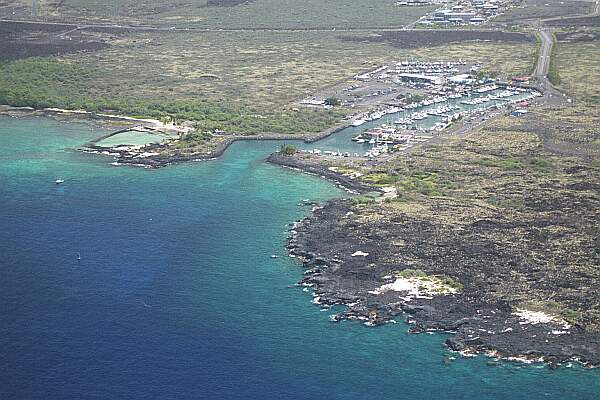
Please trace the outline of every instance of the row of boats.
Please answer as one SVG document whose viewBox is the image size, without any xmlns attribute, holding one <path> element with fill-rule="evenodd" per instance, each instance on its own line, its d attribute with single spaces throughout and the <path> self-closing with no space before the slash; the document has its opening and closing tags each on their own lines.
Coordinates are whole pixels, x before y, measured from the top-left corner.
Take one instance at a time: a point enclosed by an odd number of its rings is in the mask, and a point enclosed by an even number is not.
<svg viewBox="0 0 600 400">
<path fill-rule="evenodd" d="M 402 107 L 391 107 L 385 110 L 371 113 L 354 120 L 352 126 L 360 126 L 367 122 L 380 119 L 386 115 L 397 113 L 401 111 L 412 111 L 424 107 L 428 107 L 437 104 L 441 105 L 438 107 L 412 113 L 407 117 L 405 116 L 395 121 L 396 124 L 403 125 L 409 125 L 414 123 L 414 121 L 420 121 L 431 115 L 444 117 L 445 119 L 458 117 L 460 114 L 460 107 L 456 104 L 442 104 L 452 100 L 457 100 L 467 96 L 460 104 L 473 106 L 491 102 L 502 101 L 513 103 L 519 101 L 526 101 L 540 94 L 536 92 L 531 92 L 528 96 L 522 97 L 517 100 L 508 98 L 518 95 L 527 91 L 527 89 L 508 87 L 505 90 L 476 97 L 472 97 L 474 92 L 454 93 L 446 95 L 437 95 L 432 98 L 407 104 Z M 482 94 L 497 90 L 499 86 L 493 85 L 489 85 L 475 90 L 475 94 Z"/>
<path fill-rule="evenodd" d="M 366 115 L 361 118 L 357 119 L 352 122 L 352 126 L 358 126 L 362 125 L 367 122 L 380 119 L 384 116 L 390 114 L 394 114 L 399 112 L 404 109 L 400 107 L 391 107 L 385 110 L 374 112 Z"/>
<path fill-rule="evenodd" d="M 472 99 L 466 99 L 461 101 L 461 104 L 471 105 L 475 105 L 485 103 L 485 102 L 503 100 L 510 97 L 520 94 L 518 91 L 510 90 L 504 90 L 494 94 L 490 94 L 485 96 L 479 97 Z"/>
<path fill-rule="evenodd" d="M 364 156 L 371 157 L 376 157 L 392 150 L 405 150 L 420 142 L 426 141 L 432 138 L 428 133 L 445 129 L 454 121 L 459 119 L 500 105 L 498 101 L 502 100 L 501 104 L 524 102 L 542 94 L 532 91 L 525 93 L 528 89 L 516 88 L 508 88 L 501 91 L 453 103 L 440 104 L 436 107 L 429 107 L 425 110 L 416 111 L 415 109 L 436 103 L 433 99 L 404 106 L 403 111 L 414 110 L 410 112 L 406 112 L 392 124 L 388 123 L 368 130 L 352 138 L 356 143 L 365 145 L 369 143 L 372 147 Z M 430 116 L 443 117 L 428 128 L 419 126 L 415 123 Z M 482 106 L 470 109 L 465 109 L 458 104 L 482 104 Z M 489 86 L 479 93 L 486 93 L 498 89 L 497 87 Z M 457 93 L 450 96 L 455 99 L 465 96 L 472 96 L 472 92 L 466 95 Z M 525 95 L 515 97 L 520 94 Z"/>
<path fill-rule="evenodd" d="M 360 144 L 364 144 L 367 143 L 372 145 L 376 145 L 381 143 L 386 144 L 392 144 L 405 143 L 410 141 L 421 142 L 432 138 L 432 136 L 426 135 L 424 130 L 417 130 L 409 132 L 401 130 L 393 126 L 384 124 L 380 126 L 366 131 L 352 138 L 352 140 Z"/>
</svg>

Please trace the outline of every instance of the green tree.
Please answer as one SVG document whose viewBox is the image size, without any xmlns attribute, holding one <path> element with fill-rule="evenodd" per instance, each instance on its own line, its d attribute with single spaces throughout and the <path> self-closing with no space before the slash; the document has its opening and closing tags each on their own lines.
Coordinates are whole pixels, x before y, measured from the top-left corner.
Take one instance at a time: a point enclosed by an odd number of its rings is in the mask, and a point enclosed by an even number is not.
<svg viewBox="0 0 600 400">
<path fill-rule="evenodd" d="M 285 144 L 280 147 L 280 154 L 282 154 L 288 156 L 294 155 L 297 151 L 297 148 L 294 146 L 289 144 Z"/>
<path fill-rule="evenodd" d="M 331 97 L 327 97 L 329 98 L 325 99 L 325 105 L 336 106 L 340 105 L 341 103 L 341 102 L 337 97 L 333 97 L 333 96 Z"/>
</svg>

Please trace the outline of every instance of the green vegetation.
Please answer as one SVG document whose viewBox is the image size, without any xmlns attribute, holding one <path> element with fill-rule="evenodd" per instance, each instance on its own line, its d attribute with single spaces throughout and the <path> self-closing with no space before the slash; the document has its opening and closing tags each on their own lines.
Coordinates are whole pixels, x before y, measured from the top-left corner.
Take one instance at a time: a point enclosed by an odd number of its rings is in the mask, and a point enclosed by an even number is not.
<svg viewBox="0 0 600 400">
<path fill-rule="evenodd" d="M 213 136 L 209 132 L 203 131 L 199 129 L 195 129 L 194 131 L 188 133 L 183 137 L 184 141 L 175 141 L 175 146 L 180 148 L 184 147 L 190 143 L 196 143 L 201 144 L 212 140 Z"/>
<path fill-rule="evenodd" d="M 556 86 L 560 85 L 561 79 L 557 65 L 556 59 L 557 55 L 557 51 L 552 51 L 552 53 L 550 56 L 550 60 L 548 74 L 548 78 L 551 83 Z M 552 36 L 554 44 L 554 49 L 558 48 L 557 47 L 557 42 L 554 33 Z"/>
<path fill-rule="evenodd" d="M 437 174 L 423 171 L 415 171 L 397 181 L 396 186 L 399 191 L 411 193 L 419 193 L 426 196 L 441 196 L 443 195 Z"/>
<path fill-rule="evenodd" d="M 342 84 L 356 74 L 393 59 L 422 56 L 426 59 L 439 59 L 440 49 L 401 50 L 384 43 L 365 43 L 339 39 L 339 33 L 306 31 L 300 32 L 193 32 L 170 31 L 166 32 L 129 32 L 125 34 L 95 33 L 111 44 L 108 48 L 92 53 L 82 53 L 44 59 L 34 58 L 0 63 L 0 102 L 18 106 L 53 107 L 124 114 L 133 116 L 195 121 L 199 130 L 246 134 L 269 133 L 306 133 L 322 131 L 335 125 L 347 111 L 339 107 L 329 110 L 299 107 L 298 102 L 333 84 Z M 448 58 L 455 58 L 488 60 L 500 69 L 522 69 L 522 59 L 509 55 L 519 54 L 530 45 L 488 43 L 472 43 L 444 46 Z M 356 35 L 345 31 L 344 37 Z M 230 10 L 247 7 L 238 5 Z M 337 104 L 334 98 L 329 103 Z"/>
<path fill-rule="evenodd" d="M 380 193 L 376 192 L 372 192 L 365 195 L 361 195 L 353 196 L 351 199 L 351 203 L 356 206 L 366 205 L 370 204 L 375 203 L 375 199 L 379 197 Z"/>
<path fill-rule="evenodd" d="M 516 170 L 524 168 L 521 160 L 514 158 L 482 158 L 484 159 L 476 160 L 476 164 L 488 167 L 500 168 L 504 170 Z"/>
<path fill-rule="evenodd" d="M 532 311 L 541 312 L 564 319 L 566 321 L 571 323 L 575 323 L 581 316 L 580 312 L 569 308 L 558 302 L 550 300 L 529 300 L 519 305 L 519 309 L 520 308 Z"/>
<path fill-rule="evenodd" d="M 540 171 L 547 172 L 553 170 L 554 166 L 553 162 L 550 158 L 546 157 L 534 157 L 534 158 L 530 160 L 530 164 L 533 169 Z"/>
<path fill-rule="evenodd" d="M 568 94 L 574 96 L 578 101 L 593 104 L 600 104 L 600 41 L 594 41 L 590 42 L 576 42 L 572 43 L 558 42 L 554 54 L 550 70 L 554 69 L 559 80 L 559 88 Z"/>
<path fill-rule="evenodd" d="M 52 107 L 68 109 L 83 109 L 93 112 L 105 112 L 140 117 L 147 117 L 160 119 L 187 120 L 195 121 L 196 129 L 203 132 L 223 131 L 242 134 L 275 133 L 284 133 L 288 134 L 318 132 L 326 129 L 337 122 L 344 113 L 337 111 L 302 109 L 291 111 L 282 110 L 276 113 L 261 115 L 258 111 L 246 106 L 215 102 L 202 99 L 179 99 L 158 95 L 154 98 L 129 97 L 126 93 L 121 96 L 114 92 L 95 97 L 87 87 L 92 87 L 100 71 L 96 69 L 89 70 L 80 64 L 52 58 L 48 59 L 35 58 L 10 62 L 0 63 L 0 103 L 14 106 L 39 108 Z"/>
<path fill-rule="evenodd" d="M 345 113 L 343 109 L 328 110 L 297 107 L 297 101 L 334 82 L 345 80 L 363 70 L 365 60 L 378 64 L 390 55 L 389 47 L 381 44 L 367 46 L 338 40 L 336 35 L 311 32 L 295 33 L 210 32 L 201 34 L 180 32 L 144 33 L 134 32 L 118 38 L 106 37 L 112 46 L 102 51 L 42 59 L 34 58 L 0 63 L 0 103 L 18 106 L 51 107 L 88 110 L 94 112 L 107 111 L 136 116 L 198 121 L 201 130 L 251 134 L 270 132 L 281 133 L 305 133 L 322 131 L 336 124 Z"/>
<path fill-rule="evenodd" d="M 484 81 L 489 80 L 494 80 L 499 74 L 499 72 L 494 70 L 490 70 L 486 68 L 487 69 L 481 69 L 474 73 L 473 75 L 476 80 Z"/>
<path fill-rule="evenodd" d="M 387 185 L 395 183 L 399 178 L 399 176 L 386 173 L 371 173 L 363 177 L 363 180 L 369 183 L 372 183 L 376 185 Z"/>
<path fill-rule="evenodd" d="M 444 55 L 444 59 L 464 60 L 468 62 L 483 62 L 483 68 L 494 74 L 509 76 L 521 76 L 529 73 L 531 66 L 531 60 L 538 47 L 533 43 L 469 42 L 467 43 L 458 43 L 441 46 L 427 47 L 423 47 L 415 49 L 407 50 L 406 54 L 417 59 L 439 60 L 440 54 Z"/>
<path fill-rule="evenodd" d="M 231 29 L 250 28 L 319 28 L 372 27 L 398 27 L 413 21 L 433 8 L 431 7 L 413 7 L 409 9 L 394 7 L 394 1 L 384 0 L 371 0 L 367 2 L 360 0 L 343 0 L 333 1 L 311 0 L 259 0 L 241 1 L 235 6 L 218 6 L 224 1 L 216 0 L 191 0 L 184 2 L 168 2 L 157 0 L 106 0 L 66 0 L 58 2 L 41 2 L 40 15 L 56 17 L 72 21 L 80 19 L 107 21 L 111 20 L 121 23 L 131 23 L 156 24 L 169 27 L 174 26 L 196 27 L 220 29 L 226 27 Z M 14 2 L 19 0 L 7 0 Z"/>
<path fill-rule="evenodd" d="M 536 38 L 536 49 L 535 51 L 532 55 L 532 62 L 531 67 L 528 74 L 529 75 L 533 76 L 534 75 L 538 65 L 540 52 L 541 51 L 542 41 L 540 36 L 537 32 L 535 36 Z M 556 47 L 555 46 L 553 53 L 555 53 L 556 49 Z"/>
<path fill-rule="evenodd" d="M 427 273 L 420 269 L 412 269 L 408 268 L 401 271 L 397 274 L 399 277 L 406 278 L 423 278 L 428 277 Z"/>
<path fill-rule="evenodd" d="M 327 97 L 329 98 L 325 99 L 325 105 L 336 106 L 340 105 L 341 103 L 341 102 L 338 98 L 334 97 Z"/>
<path fill-rule="evenodd" d="M 441 276 L 440 278 L 443 285 L 447 286 L 458 291 L 459 291 L 463 290 L 464 286 L 464 285 L 455 279 L 451 277 L 447 276 Z"/>
<path fill-rule="evenodd" d="M 414 278 L 418 279 L 423 280 L 433 281 L 448 288 L 458 291 L 462 290 L 464 287 L 460 282 L 453 278 L 445 275 L 429 275 L 424 271 L 420 269 L 415 269 L 407 268 L 394 274 L 399 277 L 407 279 Z M 444 292 L 444 288 L 440 288 L 439 292 Z"/>
<path fill-rule="evenodd" d="M 554 85 L 560 85 L 561 83 L 561 78 L 558 70 L 555 63 L 552 60 L 549 68 L 548 75 L 547 75 L 550 82 Z"/>
<path fill-rule="evenodd" d="M 405 174 L 400 171 L 391 171 L 389 172 L 372 172 L 363 176 L 363 181 L 370 183 L 376 186 L 387 186 L 394 185 L 398 191 L 399 196 L 401 201 L 403 195 L 412 194 L 420 194 L 428 196 L 442 196 L 444 185 L 440 184 L 437 173 L 422 171 L 413 171 Z"/>
<path fill-rule="evenodd" d="M 279 152 L 281 154 L 288 156 L 294 155 L 297 151 L 297 149 L 295 146 L 288 144 L 283 144 L 285 145 L 281 145 Z"/>
<path fill-rule="evenodd" d="M 455 186 L 449 181 L 441 182 L 437 173 L 418 170 L 412 171 L 406 171 L 390 169 L 388 172 L 371 172 L 365 175 L 361 178 L 364 182 L 372 184 L 376 186 L 393 186 L 397 189 L 399 200 L 403 201 L 405 197 L 412 197 L 409 195 L 419 194 L 427 196 L 444 196 L 444 189 L 449 189 Z"/>
</svg>

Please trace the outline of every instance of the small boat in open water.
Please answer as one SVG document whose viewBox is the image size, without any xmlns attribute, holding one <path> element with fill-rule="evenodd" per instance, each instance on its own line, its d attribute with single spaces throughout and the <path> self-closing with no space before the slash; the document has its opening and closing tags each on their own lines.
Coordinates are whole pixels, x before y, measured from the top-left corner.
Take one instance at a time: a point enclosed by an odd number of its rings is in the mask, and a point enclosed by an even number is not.
<svg viewBox="0 0 600 400">
<path fill-rule="evenodd" d="M 55 179 L 55 184 L 61 184 L 65 182 L 63 179 L 57 179 L 56 181 Z"/>
</svg>

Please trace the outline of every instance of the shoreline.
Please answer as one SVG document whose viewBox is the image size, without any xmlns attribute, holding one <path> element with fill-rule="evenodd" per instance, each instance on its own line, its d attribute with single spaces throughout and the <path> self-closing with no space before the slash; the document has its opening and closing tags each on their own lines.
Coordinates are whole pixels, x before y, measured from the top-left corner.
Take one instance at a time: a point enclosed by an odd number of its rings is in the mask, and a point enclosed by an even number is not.
<svg viewBox="0 0 600 400">
<path fill-rule="evenodd" d="M 448 332 L 454 335 L 445 341 L 448 348 L 465 356 L 480 354 L 507 361 L 534 362 L 545 362 L 552 368 L 567 362 L 576 361 L 587 367 L 600 366 L 600 356 L 590 353 L 573 351 L 573 342 L 588 343 L 590 339 L 576 328 L 567 335 L 555 334 L 559 342 L 539 347 L 538 341 L 519 337 L 498 337 L 497 332 L 524 332 L 522 321 L 516 317 L 508 305 L 501 305 L 493 309 L 471 304 L 463 298 L 469 296 L 436 296 L 432 298 L 401 301 L 388 295 L 376 300 L 371 294 L 382 282 L 374 275 L 365 280 L 366 284 L 357 281 L 356 275 L 363 277 L 371 273 L 355 265 L 351 284 L 341 271 L 341 265 L 351 259 L 340 260 L 339 254 L 334 257 L 328 256 L 326 247 L 334 247 L 337 253 L 345 253 L 348 246 L 358 245 L 344 235 L 333 240 L 326 235 L 332 232 L 334 223 L 352 212 L 348 206 L 348 200 L 335 199 L 328 202 L 322 207 L 316 207 L 310 215 L 295 223 L 291 229 L 287 248 L 290 255 L 300 260 L 305 268 L 304 277 L 298 284 L 314 289 L 314 303 L 322 307 L 344 305 L 349 309 L 333 317 L 333 321 L 350 320 L 359 320 L 372 327 L 390 322 L 402 315 L 411 326 L 410 333 L 439 332 Z M 230 135 L 209 154 L 203 155 L 157 157 L 144 159 L 127 158 L 127 151 L 116 158 L 118 164 L 157 168 L 181 162 L 213 159 L 221 156 L 237 140 L 303 140 L 309 143 L 329 136 L 346 128 L 349 124 L 341 124 L 321 133 L 301 136 L 268 134 L 252 136 Z M 321 177 L 343 188 L 353 194 L 363 194 L 380 190 L 321 166 L 298 161 L 294 158 L 274 153 L 265 160 L 273 164 Z M 527 324 L 527 334 L 544 335 L 549 328 L 543 324 Z M 80 150 L 106 154 L 108 148 L 94 147 Z M 475 308 L 489 314 L 485 320 L 476 317 Z M 325 232 L 325 236 L 313 242 L 315 231 Z M 40 111 L 24 110 L 34 115 Z"/>
<path fill-rule="evenodd" d="M 380 190 L 358 182 L 353 179 L 317 164 L 310 164 L 304 163 L 291 156 L 286 156 L 279 153 L 272 153 L 265 161 L 271 164 L 301 172 L 307 174 L 319 177 L 328 181 L 352 194 L 366 194 L 372 192 L 380 192 Z"/>
<path fill-rule="evenodd" d="M 219 158 L 234 143 L 238 141 L 270 140 L 279 141 L 302 141 L 306 143 L 313 143 L 326 138 L 338 132 L 351 126 L 351 121 L 344 121 L 323 131 L 315 133 L 291 134 L 266 133 L 255 135 L 242 135 L 238 134 L 220 135 L 213 135 L 214 138 L 223 139 L 222 143 L 218 143 L 215 149 L 205 153 L 163 155 L 156 152 L 167 148 L 169 142 L 163 143 L 148 144 L 143 146 L 120 146 L 110 147 L 96 146 L 96 142 L 135 127 L 131 124 L 150 124 L 153 129 L 173 129 L 181 133 L 190 131 L 171 125 L 164 124 L 157 120 L 100 113 L 94 113 L 81 110 L 66 110 L 54 108 L 35 109 L 30 107 L 17 107 L 5 105 L 0 105 L 0 115 L 5 115 L 17 118 L 28 116 L 40 116 L 73 121 L 81 121 L 94 123 L 103 128 L 107 128 L 107 124 L 115 124 L 119 129 L 95 139 L 81 146 L 77 150 L 85 153 L 109 155 L 114 158 L 112 165 L 119 165 L 138 166 L 148 168 L 159 168 L 178 163 L 208 160 Z"/>
<path fill-rule="evenodd" d="M 331 321 L 358 320 L 368 326 L 377 326 L 393 322 L 395 318 L 401 317 L 411 326 L 409 333 L 447 332 L 453 335 L 444 342 L 449 349 L 467 357 L 481 355 L 505 361 L 517 361 L 527 363 L 544 362 L 552 369 L 569 362 L 577 362 L 586 367 L 592 368 L 600 366 L 600 354 L 594 351 L 600 344 L 600 339 L 577 325 L 566 327 L 561 322 L 544 323 L 525 319 L 508 303 L 490 305 L 477 300 L 479 294 L 468 288 L 459 293 L 447 295 L 418 296 L 411 298 L 399 297 L 398 292 L 390 291 L 374 294 L 390 280 L 381 279 L 381 270 L 368 265 L 377 265 L 377 257 L 385 250 L 377 247 L 370 234 L 358 237 L 351 236 L 347 230 L 339 229 L 338 221 L 348 219 L 352 212 L 348 199 L 334 199 L 314 209 L 310 215 L 294 223 L 290 231 L 287 247 L 290 256 L 299 260 L 304 271 L 304 276 L 298 284 L 313 290 L 313 303 L 325 309 L 340 304 L 347 309 L 333 316 Z M 546 337 L 545 341 L 536 338 Z M 364 253 L 356 249 L 369 251 Z"/>
<path fill-rule="evenodd" d="M 395 318 L 403 318 L 410 326 L 410 333 L 444 332 L 453 334 L 444 342 L 447 348 L 466 357 L 481 355 L 506 362 L 545 363 L 552 369 L 573 361 L 587 368 L 600 367 L 600 337 L 584 325 L 550 314 L 522 309 L 519 302 L 508 300 L 488 300 L 490 292 L 495 292 L 501 276 L 493 272 L 495 262 L 511 264 L 518 261 L 518 255 L 507 251 L 487 249 L 485 242 L 473 247 L 461 232 L 444 237 L 449 232 L 439 231 L 425 217 L 398 216 L 378 222 L 366 222 L 370 217 L 348 199 L 337 198 L 315 207 L 310 214 L 294 223 L 289 231 L 287 246 L 289 256 L 300 261 L 304 276 L 297 284 L 312 291 L 314 304 L 325 309 L 339 304 L 347 308 L 331 317 L 332 321 L 357 320 L 368 326 L 376 326 L 395 322 Z M 276 154 L 266 161 L 325 178 L 338 185 L 353 188 L 360 194 L 379 190 L 329 168 L 318 161 Z M 405 285 L 411 280 L 398 278 L 398 271 L 422 268 L 418 258 L 431 263 L 431 269 L 425 269 L 429 277 L 448 275 L 465 285 L 457 292 L 450 291 L 442 295 L 433 292 L 425 293 Z M 480 235 L 488 229 L 486 224 L 475 224 L 474 235 Z M 477 272 L 473 275 L 459 266 L 466 263 L 473 266 Z M 425 278 L 418 286 L 429 284 L 431 278 Z"/>
<path fill-rule="evenodd" d="M 79 150 L 87 153 L 111 155 L 116 158 L 113 165 L 122 165 L 137 166 L 149 168 L 160 168 L 179 163 L 210 160 L 216 159 L 222 156 L 233 143 L 240 141 L 302 141 L 305 143 L 312 143 L 328 137 L 348 127 L 350 125 L 343 124 L 316 134 L 290 135 L 274 134 L 263 134 L 251 136 L 238 135 L 220 136 L 214 137 L 224 139 L 216 148 L 208 153 L 201 154 L 179 155 L 168 155 L 164 156 L 159 154 L 143 157 L 143 153 L 151 153 L 165 148 L 165 144 L 152 144 L 141 147 L 142 153 L 136 152 L 129 150 L 121 150 L 92 145 L 84 146 Z"/>
</svg>

